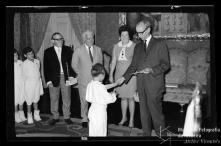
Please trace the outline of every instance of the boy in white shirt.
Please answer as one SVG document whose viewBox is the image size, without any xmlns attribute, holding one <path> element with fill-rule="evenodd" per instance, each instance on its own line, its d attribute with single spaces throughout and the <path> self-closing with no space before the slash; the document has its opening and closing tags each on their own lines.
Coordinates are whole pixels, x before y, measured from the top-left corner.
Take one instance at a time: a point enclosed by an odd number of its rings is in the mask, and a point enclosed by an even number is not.
<svg viewBox="0 0 221 146">
<path fill-rule="evenodd" d="M 24 84 L 24 92 L 25 98 L 27 105 L 27 109 L 28 115 L 27 113 L 28 120 L 28 124 L 32 124 L 33 122 L 31 108 L 33 102 L 34 110 L 34 118 L 36 121 L 40 121 L 41 119 L 39 113 L 40 112 L 38 108 L 38 102 L 40 98 L 40 95 L 43 95 L 43 90 L 41 77 L 40 72 L 40 61 L 34 58 L 34 52 L 32 48 L 28 47 L 24 48 L 24 55 L 26 58 L 26 59 L 23 64 L 23 68 Z"/>
<path fill-rule="evenodd" d="M 106 107 L 107 109 L 107 104 L 112 103 L 114 103 L 116 100 L 116 94 L 114 93 L 111 94 L 107 92 L 107 89 L 113 88 L 119 84 L 117 82 L 112 84 L 104 85 L 103 86 L 102 82 L 104 79 L 105 75 L 105 71 L 103 65 L 99 63 L 97 63 L 92 67 L 91 72 L 93 79 L 87 86 L 86 93 L 86 101 L 90 102 L 91 104 L 88 114 L 89 124 L 89 136 L 107 136 L 107 114 Z"/>
</svg>

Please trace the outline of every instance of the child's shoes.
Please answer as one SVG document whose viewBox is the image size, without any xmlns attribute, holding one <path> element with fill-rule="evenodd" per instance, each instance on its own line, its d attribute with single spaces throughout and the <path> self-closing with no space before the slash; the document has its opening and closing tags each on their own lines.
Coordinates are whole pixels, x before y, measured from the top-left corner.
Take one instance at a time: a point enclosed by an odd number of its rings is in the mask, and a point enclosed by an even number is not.
<svg viewBox="0 0 221 146">
<path fill-rule="evenodd" d="M 24 111 L 20 111 L 18 112 L 20 117 L 20 118 L 22 122 L 28 120 L 25 118 Z"/>
<path fill-rule="evenodd" d="M 37 110 L 34 110 L 34 119 L 37 121 L 41 121 L 41 119 L 39 113 L 41 111 Z"/>
<path fill-rule="evenodd" d="M 18 123 L 22 122 L 22 121 L 19 116 L 19 113 L 17 112 L 15 112 L 15 122 Z"/>
<path fill-rule="evenodd" d="M 28 124 L 33 124 L 33 122 L 32 113 L 28 113 Z"/>
</svg>

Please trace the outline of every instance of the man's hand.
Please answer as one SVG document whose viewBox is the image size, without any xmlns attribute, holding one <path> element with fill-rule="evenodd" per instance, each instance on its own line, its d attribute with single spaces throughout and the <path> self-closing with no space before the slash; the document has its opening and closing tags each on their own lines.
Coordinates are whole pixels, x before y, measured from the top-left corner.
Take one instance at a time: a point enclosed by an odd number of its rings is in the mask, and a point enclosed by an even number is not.
<svg viewBox="0 0 221 146">
<path fill-rule="evenodd" d="M 119 78 L 116 82 L 118 85 L 120 85 L 126 80 L 124 79 L 126 78 L 123 77 Z"/>
</svg>

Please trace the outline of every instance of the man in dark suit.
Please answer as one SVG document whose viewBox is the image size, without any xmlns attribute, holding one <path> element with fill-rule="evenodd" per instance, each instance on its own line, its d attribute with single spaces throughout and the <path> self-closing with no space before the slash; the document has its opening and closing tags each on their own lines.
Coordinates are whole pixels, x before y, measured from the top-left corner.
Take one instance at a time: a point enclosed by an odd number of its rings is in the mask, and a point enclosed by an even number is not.
<svg viewBox="0 0 221 146">
<path fill-rule="evenodd" d="M 60 90 L 62 95 L 63 107 L 62 105 L 64 120 L 68 125 L 73 123 L 70 119 L 70 114 L 71 95 L 70 80 L 73 79 L 74 73 L 74 72 L 71 67 L 71 63 L 72 57 L 73 52 L 70 47 L 64 45 L 64 39 L 60 32 L 56 32 L 52 35 L 51 39 L 53 46 L 49 48 L 46 49 L 44 53 L 44 70 L 45 80 L 49 88 L 51 107 L 51 112 L 53 115 L 53 119 L 49 121 L 50 126 L 51 125 L 55 125 L 55 123 L 59 121 L 59 113 L 58 109 L 59 105 L 59 102 Z"/>
<path fill-rule="evenodd" d="M 169 57 L 169 53 L 166 44 L 154 38 L 151 34 L 152 28 L 151 21 L 148 19 L 144 19 L 136 24 L 136 30 L 139 37 L 142 41 L 135 46 L 133 59 L 131 64 L 125 73 L 122 78 L 119 79 L 123 84 L 124 80 L 127 84 L 131 77 L 134 73 L 138 73 L 137 76 L 137 88 L 139 97 L 140 105 L 140 114 L 142 126 L 145 136 L 151 136 L 151 132 L 152 130 L 151 125 L 153 122 L 154 129 L 157 135 L 166 136 L 166 132 L 164 131 L 165 125 L 164 116 L 162 110 L 162 101 L 163 93 L 165 90 L 165 82 L 164 73 L 170 68 Z"/>
</svg>

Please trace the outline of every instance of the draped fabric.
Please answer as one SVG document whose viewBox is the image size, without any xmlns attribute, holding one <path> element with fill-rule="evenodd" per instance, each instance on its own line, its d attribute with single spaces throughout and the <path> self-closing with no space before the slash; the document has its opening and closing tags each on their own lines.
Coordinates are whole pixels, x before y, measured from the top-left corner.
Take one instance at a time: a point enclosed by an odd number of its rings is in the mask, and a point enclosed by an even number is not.
<svg viewBox="0 0 221 146">
<path fill-rule="evenodd" d="M 48 25 L 50 19 L 51 13 L 30 13 L 30 22 L 32 27 L 31 28 L 31 35 L 32 40 L 31 40 L 33 43 L 33 47 L 36 53 L 36 55 L 40 61 L 41 63 L 41 71 L 43 87 L 45 88 L 47 87 L 44 76 L 43 63 L 44 50 L 44 45 L 42 44 L 44 40 L 46 33 Z M 41 48 L 42 46 L 43 48 Z"/>
<path fill-rule="evenodd" d="M 31 44 L 30 31 L 29 15 L 28 13 L 21 13 L 20 16 L 20 44 L 19 53 L 22 54 L 24 53 L 22 51 L 25 47 L 33 45 Z"/>
<path fill-rule="evenodd" d="M 31 40 L 32 48 L 34 49 L 35 53 L 39 53 L 38 52 L 41 46 L 44 39 L 45 34 L 49 20 L 50 16 L 50 13 L 29 13 L 30 25 L 30 30 Z"/>
<path fill-rule="evenodd" d="M 20 16 L 20 47 L 19 52 L 22 53 L 23 48 L 28 47 L 26 46 L 32 47 L 35 53 L 37 53 L 39 50 L 43 41 L 47 26 L 50 17 L 50 13 L 21 13 Z"/>
<path fill-rule="evenodd" d="M 95 35 L 96 33 L 96 14 L 94 13 L 69 13 L 70 18 L 71 22 L 71 24 L 73 28 L 80 43 L 82 44 L 83 42 L 81 35 L 82 33 L 88 29 L 93 31 Z"/>
</svg>

